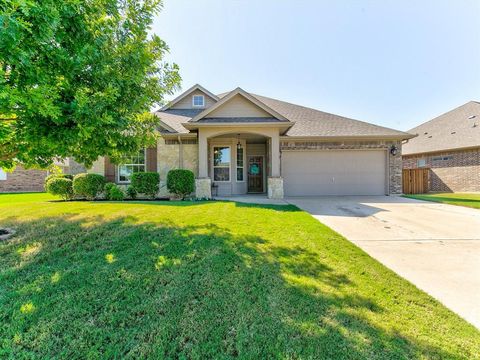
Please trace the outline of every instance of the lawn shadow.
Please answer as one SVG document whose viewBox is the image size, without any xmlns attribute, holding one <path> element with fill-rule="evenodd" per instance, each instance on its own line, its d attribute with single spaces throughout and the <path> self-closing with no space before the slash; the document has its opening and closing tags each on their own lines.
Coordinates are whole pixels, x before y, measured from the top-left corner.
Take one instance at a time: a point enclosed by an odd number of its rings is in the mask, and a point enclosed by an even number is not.
<svg viewBox="0 0 480 360">
<path fill-rule="evenodd" d="M 256 235 L 239 235 L 213 224 L 180 227 L 170 223 L 141 223 L 133 216 L 106 219 L 102 216 L 84 217 L 79 213 L 21 222 L 14 218 L 5 219 L 5 225 L 14 225 L 19 230 L 15 238 L 0 246 L 0 317 L 2 324 L 1 341 L 4 355 L 14 357 L 72 358 L 81 357 L 120 358 L 309 358 L 356 359 L 415 358 L 427 353 L 430 357 L 445 358 L 453 356 L 420 340 L 413 340 L 373 324 L 366 315 L 385 311 L 372 298 L 359 296 L 354 290 L 357 285 L 348 276 L 323 263 L 317 253 L 302 247 L 269 246 L 268 241 Z"/>
</svg>

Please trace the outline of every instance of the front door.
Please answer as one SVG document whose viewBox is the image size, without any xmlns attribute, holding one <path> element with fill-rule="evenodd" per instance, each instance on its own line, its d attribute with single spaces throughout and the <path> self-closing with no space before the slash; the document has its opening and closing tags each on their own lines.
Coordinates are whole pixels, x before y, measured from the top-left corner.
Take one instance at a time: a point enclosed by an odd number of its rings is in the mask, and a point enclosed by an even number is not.
<svg viewBox="0 0 480 360">
<path fill-rule="evenodd" d="M 263 188 L 263 156 L 250 156 L 248 159 L 248 193 L 261 193 L 264 191 Z"/>
</svg>

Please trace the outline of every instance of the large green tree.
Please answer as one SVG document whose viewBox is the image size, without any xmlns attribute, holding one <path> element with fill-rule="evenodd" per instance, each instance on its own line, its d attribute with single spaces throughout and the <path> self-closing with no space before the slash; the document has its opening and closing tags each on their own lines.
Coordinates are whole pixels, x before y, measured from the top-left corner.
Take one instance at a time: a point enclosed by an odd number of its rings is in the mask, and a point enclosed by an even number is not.
<svg viewBox="0 0 480 360">
<path fill-rule="evenodd" d="M 153 18 L 161 9 L 161 0 L 1 0 L 0 5 L 0 166 L 11 167 L 20 162 L 28 166 L 49 166 L 55 158 L 72 157 L 89 166 L 98 156 L 107 155 L 118 160 L 124 153 L 131 153 L 154 140 L 155 117 L 149 113 L 151 108 L 162 103 L 164 96 L 175 91 L 180 81 L 177 65 L 165 62 L 165 55 L 168 49 L 164 41 L 150 31 Z"/>
</svg>

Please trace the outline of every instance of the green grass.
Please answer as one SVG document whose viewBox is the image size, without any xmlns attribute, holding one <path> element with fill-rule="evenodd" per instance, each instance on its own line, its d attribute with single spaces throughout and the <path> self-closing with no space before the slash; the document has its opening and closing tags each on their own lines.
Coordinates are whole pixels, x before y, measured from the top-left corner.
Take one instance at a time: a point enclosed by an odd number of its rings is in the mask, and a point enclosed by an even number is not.
<svg viewBox="0 0 480 360">
<path fill-rule="evenodd" d="M 414 358 L 437 359 L 472 359 L 480 357 L 480 332 L 430 297 L 374 260 L 336 233 L 293 206 L 258 206 L 227 202 L 111 202 L 55 202 L 46 194 L 0 195 L 0 225 L 17 228 L 17 236 L 0 245 L 0 358 L 161 358 L 184 359 L 231 358 L 254 359 L 401 359 Z"/>
<path fill-rule="evenodd" d="M 473 193 L 431 193 L 433 194 L 403 195 L 406 197 L 416 199 L 443 203 L 480 209 L 480 193 L 475 194 Z"/>
</svg>

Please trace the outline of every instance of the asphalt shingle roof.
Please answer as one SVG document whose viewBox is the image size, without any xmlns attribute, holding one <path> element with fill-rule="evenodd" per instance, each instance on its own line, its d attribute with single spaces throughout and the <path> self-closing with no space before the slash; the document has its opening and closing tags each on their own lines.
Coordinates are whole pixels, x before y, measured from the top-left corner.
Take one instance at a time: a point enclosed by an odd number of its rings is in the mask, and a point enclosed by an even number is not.
<svg viewBox="0 0 480 360">
<path fill-rule="evenodd" d="M 307 137 L 311 136 L 328 137 L 366 137 L 370 136 L 377 137 L 401 137 L 410 138 L 411 134 L 349 118 L 286 102 L 250 93 L 254 97 L 290 121 L 296 123 L 290 128 L 289 128 L 285 135 L 290 136 Z M 181 124 L 187 122 L 197 114 L 199 110 L 178 110 L 168 109 L 168 110 L 156 112 L 163 122 L 180 133 L 188 133 L 188 130 L 184 128 Z M 220 99 L 229 92 L 217 95 Z M 207 119 L 203 122 L 212 122 L 212 119 Z"/>
<path fill-rule="evenodd" d="M 404 155 L 421 153 L 442 151 L 474 147 L 480 147 L 480 103 L 475 101 L 471 101 L 463 105 L 418 126 L 410 130 L 409 133 L 418 134 L 418 136 L 408 141 L 402 148 L 402 152 Z"/>
</svg>

